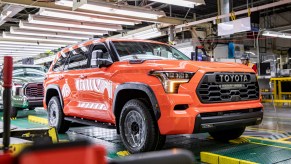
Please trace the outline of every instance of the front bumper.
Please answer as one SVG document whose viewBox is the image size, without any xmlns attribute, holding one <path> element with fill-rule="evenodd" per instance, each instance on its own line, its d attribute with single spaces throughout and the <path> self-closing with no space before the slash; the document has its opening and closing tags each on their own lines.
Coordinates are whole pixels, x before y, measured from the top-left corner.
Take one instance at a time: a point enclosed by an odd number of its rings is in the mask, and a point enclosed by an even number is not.
<svg viewBox="0 0 291 164">
<path fill-rule="evenodd" d="M 263 112 L 262 108 L 256 108 L 254 109 L 240 110 L 228 112 L 215 112 L 203 114 L 198 114 L 196 117 L 195 121 L 195 125 L 193 133 L 209 132 L 235 128 L 249 126 L 253 125 L 257 125 L 261 123 L 263 118 Z"/>
<path fill-rule="evenodd" d="M 175 95 L 168 95 L 163 99 L 172 101 L 162 101 L 165 103 L 160 103 L 160 108 L 161 116 L 158 121 L 159 130 L 161 134 L 189 134 L 196 133 L 213 131 L 221 129 L 229 129 L 244 126 L 256 125 L 262 122 L 263 114 L 263 106 L 259 100 L 246 101 L 226 103 L 212 104 L 199 104 L 194 102 L 190 95 L 183 94 L 185 95 L 179 94 Z M 175 109 L 176 104 L 188 104 L 188 108 L 180 110 L 181 109 Z"/>
<path fill-rule="evenodd" d="M 12 106 L 17 107 L 23 108 L 38 107 L 42 107 L 43 105 L 43 98 L 41 97 L 28 97 L 30 98 L 23 96 L 24 97 L 16 96 L 12 98 Z"/>
</svg>

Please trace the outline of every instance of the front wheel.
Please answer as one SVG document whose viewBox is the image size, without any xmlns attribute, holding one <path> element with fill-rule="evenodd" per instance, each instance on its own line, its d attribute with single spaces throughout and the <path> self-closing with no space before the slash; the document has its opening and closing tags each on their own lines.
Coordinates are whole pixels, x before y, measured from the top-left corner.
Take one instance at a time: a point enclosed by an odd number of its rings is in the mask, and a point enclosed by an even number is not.
<svg viewBox="0 0 291 164">
<path fill-rule="evenodd" d="M 239 127 L 241 128 L 230 129 L 218 131 L 210 132 L 208 133 L 216 140 L 225 142 L 226 141 L 227 141 L 238 138 L 244 133 L 245 129 L 245 127 Z"/>
<path fill-rule="evenodd" d="M 137 99 L 134 99 L 127 102 L 123 107 L 119 121 L 119 124 L 121 139 L 127 149 L 131 153 L 136 153 L 156 150 L 162 147 L 165 141 L 165 136 L 159 134 L 159 130 L 157 124 L 154 119 L 150 112 L 150 109 L 142 101 Z"/>
<path fill-rule="evenodd" d="M 16 118 L 18 113 L 18 110 L 21 110 L 22 108 L 15 107 L 11 107 L 10 116 L 12 118 Z"/>
<path fill-rule="evenodd" d="M 68 130 L 70 126 L 70 122 L 64 120 L 64 113 L 63 113 L 59 98 L 56 96 L 55 96 L 51 98 L 48 104 L 48 118 L 49 126 L 55 127 L 59 133 L 64 133 Z"/>
</svg>

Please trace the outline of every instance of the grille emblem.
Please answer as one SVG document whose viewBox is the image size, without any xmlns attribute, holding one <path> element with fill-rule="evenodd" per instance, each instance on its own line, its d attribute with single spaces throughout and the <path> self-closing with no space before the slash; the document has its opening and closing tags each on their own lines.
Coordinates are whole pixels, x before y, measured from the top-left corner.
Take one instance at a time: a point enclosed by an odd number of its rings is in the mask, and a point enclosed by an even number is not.
<svg viewBox="0 0 291 164">
<path fill-rule="evenodd" d="M 226 74 L 217 75 L 221 78 L 217 78 L 221 81 L 219 82 L 247 82 L 251 79 L 249 78 L 248 77 L 248 76 L 244 74 L 239 74 L 241 75 L 237 74 L 232 74 L 230 75 Z"/>
</svg>

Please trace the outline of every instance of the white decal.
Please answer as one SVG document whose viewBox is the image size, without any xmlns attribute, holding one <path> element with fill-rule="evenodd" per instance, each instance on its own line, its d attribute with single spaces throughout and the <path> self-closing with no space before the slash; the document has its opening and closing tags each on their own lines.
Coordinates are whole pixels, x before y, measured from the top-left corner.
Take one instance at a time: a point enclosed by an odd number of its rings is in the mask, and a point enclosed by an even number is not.
<svg viewBox="0 0 291 164">
<path fill-rule="evenodd" d="M 91 79 L 76 79 L 75 82 L 76 89 L 79 91 L 91 91 L 99 93 L 104 94 L 105 90 L 106 89 L 108 93 L 108 96 L 111 100 L 112 98 L 112 82 L 108 80 L 100 78 L 93 78 Z"/>
<path fill-rule="evenodd" d="M 65 98 L 69 96 L 71 92 L 70 88 L 67 82 L 67 79 L 62 89 L 62 94 L 63 98 Z"/>
<path fill-rule="evenodd" d="M 78 102 L 78 106 L 76 107 L 85 108 L 93 109 L 102 110 L 107 110 L 107 109 L 105 105 L 105 104 L 100 103 L 96 103 L 84 102 Z"/>
</svg>

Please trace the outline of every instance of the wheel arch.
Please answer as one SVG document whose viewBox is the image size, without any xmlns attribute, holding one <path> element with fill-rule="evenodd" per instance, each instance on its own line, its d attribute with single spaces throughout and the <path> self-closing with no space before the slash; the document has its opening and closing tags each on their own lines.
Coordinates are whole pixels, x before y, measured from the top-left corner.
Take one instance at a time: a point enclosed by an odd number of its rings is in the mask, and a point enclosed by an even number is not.
<svg viewBox="0 0 291 164">
<path fill-rule="evenodd" d="M 46 88 L 46 93 L 44 99 L 47 106 L 48 104 L 50 99 L 54 96 L 58 96 L 61 104 L 62 109 L 64 105 L 63 99 L 60 88 L 58 85 L 53 84 L 49 84 Z"/>
<path fill-rule="evenodd" d="M 116 122 L 117 132 L 119 135 L 119 119 L 122 109 L 126 102 L 132 99 L 140 99 L 144 100 L 147 106 L 151 107 L 152 110 L 150 112 L 157 121 L 160 117 L 160 111 L 157 99 L 151 87 L 146 84 L 142 83 L 132 82 L 133 83 L 128 83 L 120 84 L 115 91 L 113 101 L 113 113 L 115 117 Z"/>
</svg>

